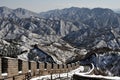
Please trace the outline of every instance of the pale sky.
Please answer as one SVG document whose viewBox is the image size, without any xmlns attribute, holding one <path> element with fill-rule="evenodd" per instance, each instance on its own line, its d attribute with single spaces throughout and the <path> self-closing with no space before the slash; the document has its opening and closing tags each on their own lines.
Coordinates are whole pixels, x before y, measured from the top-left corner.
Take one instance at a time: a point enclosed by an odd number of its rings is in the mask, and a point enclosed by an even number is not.
<svg viewBox="0 0 120 80">
<path fill-rule="evenodd" d="M 0 7 L 4 6 L 14 9 L 19 8 L 23 8 L 36 12 L 42 12 L 54 9 L 60 9 L 72 7 L 80 7 L 80 8 L 84 7 L 91 8 L 100 7 L 104 8 L 119 9 L 120 7 L 120 0 L 0 0 Z"/>
</svg>

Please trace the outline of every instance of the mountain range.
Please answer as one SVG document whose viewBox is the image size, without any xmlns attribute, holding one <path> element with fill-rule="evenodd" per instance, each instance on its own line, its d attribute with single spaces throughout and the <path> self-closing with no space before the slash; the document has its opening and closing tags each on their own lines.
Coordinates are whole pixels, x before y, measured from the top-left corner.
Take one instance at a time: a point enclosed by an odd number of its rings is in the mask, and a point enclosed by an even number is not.
<svg viewBox="0 0 120 80">
<path fill-rule="evenodd" d="M 120 27 L 120 14 L 110 9 L 104 8 L 96 8 L 92 9 L 86 8 L 70 7 L 72 8 L 59 9 L 51 10 L 46 12 L 36 13 L 22 8 L 12 9 L 5 7 L 0 7 L 0 56 L 3 57 L 7 56 L 10 57 L 18 58 L 24 60 L 31 60 L 45 62 L 56 63 L 60 64 L 67 63 L 71 63 L 76 61 L 80 61 L 82 65 L 87 64 L 91 64 L 91 62 L 95 66 L 97 71 L 96 73 L 98 74 L 114 76 L 120 76 L 120 69 L 119 65 L 120 59 Z"/>
<path fill-rule="evenodd" d="M 14 17 L 25 18 L 33 16 L 40 16 L 36 13 L 22 8 L 12 9 L 11 9 L 7 7 L 3 6 L 4 7 L 0 7 L 0 17 Z"/>
<path fill-rule="evenodd" d="M 47 61 L 50 61 L 58 63 L 64 63 L 68 61 L 69 62 L 75 59 L 76 55 L 81 57 L 85 55 L 88 51 L 92 49 L 104 47 L 108 47 L 114 49 L 119 49 L 120 47 L 120 14 L 119 14 L 115 12 L 110 9 L 104 8 L 96 8 L 92 9 L 86 8 L 82 8 L 74 7 L 62 9 L 51 10 L 47 12 L 36 13 L 22 8 L 12 9 L 5 7 L 0 7 L 0 37 L 2 41 L 3 42 L 7 43 L 11 43 L 11 41 L 22 51 L 20 52 L 25 52 L 18 56 L 20 59 L 35 60 L 38 56 L 40 61 L 46 61 L 46 59 L 44 58 L 51 58 Z M 33 45 L 37 45 L 37 48 L 33 46 Z"/>
<path fill-rule="evenodd" d="M 77 25 L 78 30 L 72 32 L 63 37 L 63 39 L 74 46 L 88 48 L 102 47 L 119 48 L 119 43 L 120 43 L 119 39 L 120 31 L 120 15 L 115 13 L 115 12 L 109 9 L 96 8 L 92 9 L 84 8 L 79 8 L 74 7 L 70 8 L 61 10 L 57 10 L 49 11 L 45 13 L 41 13 L 40 15 L 41 15 L 45 18 L 49 18 L 61 20 L 68 21 L 72 22 L 76 27 Z"/>
</svg>

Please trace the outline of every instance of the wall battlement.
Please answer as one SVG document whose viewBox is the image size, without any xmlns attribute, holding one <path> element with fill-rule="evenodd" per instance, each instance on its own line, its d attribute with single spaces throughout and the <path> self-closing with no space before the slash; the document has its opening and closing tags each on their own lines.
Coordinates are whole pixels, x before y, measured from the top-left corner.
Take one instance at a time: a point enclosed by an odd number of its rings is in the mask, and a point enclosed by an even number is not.
<svg viewBox="0 0 120 80">
<path fill-rule="evenodd" d="M 29 61 L 25 61 L 13 58 L 9 58 L 5 57 L 7 58 L 0 58 L 0 65 L 1 63 L 0 68 L 0 80 L 5 80 L 3 79 L 8 80 L 29 80 L 30 78 L 39 76 L 52 74 L 61 73 L 66 73 L 79 67 L 79 62 L 74 63 L 70 64 L 63 64 L 47 63 L 39 62 Z"/>
</svg>

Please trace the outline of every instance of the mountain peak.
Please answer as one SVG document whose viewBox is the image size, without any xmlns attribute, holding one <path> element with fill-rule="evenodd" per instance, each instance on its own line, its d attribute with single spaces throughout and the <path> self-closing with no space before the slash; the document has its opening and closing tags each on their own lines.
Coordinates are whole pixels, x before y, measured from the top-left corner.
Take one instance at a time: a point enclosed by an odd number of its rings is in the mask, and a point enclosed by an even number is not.
<svg viewBox="0 0 120 80">
<path fill-rule="evenodd" d="M 87 8 L 82 7 L 84 8 L 74 7 L 69 7 L 71 8 L 66 8 L 61 10 L 77 10 L 75 11 L 82 10 L 89 10 L 91 9 Z"/>
<path fill-rule="evenodd" d="M 95 12 L 101 12 L 99 13 L 104 12 L 113 12 L 111 13 L 115 12 L 110 9 L 106 8 L 95 8 L 91 10 Z"/>
<path fill-rule="evenodd" d="M 18 9 L 14 9 L 17 10 L 27 10 L 22 8 L 16 8 Z"/>
<path fill-rule="evenodd" d="M 18 12 L 29 12 L 36 13 L 29 10 L 22 8 L 18 8 L 13 11 Z"/>
<path fill-rule="evenodd" d="M 12 11 L 13 10 L 7 7 L 3 6 L 4 7 L 0 7 L 0 14 L 10 14 Z"/>
<path fill-rule="evenodd" d="M 13 17 L 26 18 L 33 16 L 38 16 L 38 14 L 29 10 L 23 8 L 11 9 L 5 6 L 1 7 L 0 8 L 0 17 L 6 17 L 10 16 Z"/>
<path fill-rule="evenodd" d="M 1 7 L 0 8 L 1 11 L 8 10 L 13 10 L 5 6 L 3 6 Z"/>
<path fill-rule="evenodd" d="M 1 9 L 11 9 L 5 6 L 3 6 L 1 7 L 0 8 Z"/>
<path fill-rule="evenodd" d="M 71 8 L 67 8 L 70 9 L 79 9 L 79 7 L 69 7 Z"/>
</svg>

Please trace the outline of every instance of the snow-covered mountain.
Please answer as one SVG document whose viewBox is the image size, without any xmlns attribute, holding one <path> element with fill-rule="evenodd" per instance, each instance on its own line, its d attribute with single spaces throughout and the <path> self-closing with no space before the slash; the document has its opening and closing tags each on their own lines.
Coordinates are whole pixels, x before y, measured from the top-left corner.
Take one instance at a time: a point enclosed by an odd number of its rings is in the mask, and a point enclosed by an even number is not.
<svg viewBox="0 0 120 80">
<path fill-rule="evenodd" d="M 21 52 L 17 53 L 18 58 L 23 59 L 48 62 L 64 63 L 68 63 L 76 61 L 84 58 L 86 54 L 90 54 L 86 52 L 88 52 L 92 49 L 101 48 L 105 47 L 110 48 L 114 50 L 117 49 L 119 50 L 120 46 L 120 14 L 115 13 L 115 12 L 110 9 L 96 8 L 92 9 L 84 8 L 79 8 L 75 7 L 67 8 L 61 10 L 55 9 L 57 10 L 52 10 L 47 12 L 43 12 L 39 14 L 25 9 L 20 8 L 16 9 L 10 9 L 6 7 L 0 7 L 0 38 L 2 42 L 1 46 L 1 50 L 5 51 L 8 48 L 3 46 L 2 44 L 8 46 L 12 44 L 15 44 L 11 46 L 16 46 Z M 103 60 L 106 55 L 102 55 L 103 58 L 100 58 Z M 3 54 L 0 55 L 3 56 Z"/>
<path fill-rule="evenodd" d="M 120 15 L 115 13 L 115 12 L 109 9 L 97 8 L 91 9 L 85 8 L 81 8 L 71 7 L 73 8 L 68 8 L 60 10 L 55 10 L 49 11 L 45 13 L 40 13 L 41 16 L 45 18 L 48 18 L 62 20 L 60 19 L 67 21 L 71 21 L 74 25 L 78 27 L 79 30 L 75 31 L 72 32 L 63 37 L 64 40 L 75 46 L 80 47 L 88 48 L 103 47 L 118 48 L 120 47 L 119 43 L 120 44 L 119 36 L 120 34 Z"/>
<path fill-rule="evenodd" d="M 71 46 L 63 40 L 62 39 L 63 36 L 73 31 L 76 31 L 78 29 L 75 25 L 70 22 L 66 21 L 45 19 L 37 17 L 24 18 L 14 17 L 5 17 L 0 19 L 0 38 L 3 40 L 7 41 L 7 42 L 16 44 L 21 50 L 21 52 L 26 52 L 20 55 L 19 54 L 19 58 L 30 60 L 36 60 L 37 57 L 39 59 L 37 60 L 50 62 L 65 63 L 66 61 L 66 60 L 73 56 L 77 55 L 78 52 L 76 52 L 77 49 Z M 38 49 L 37 49 L 34 47 L 32 46 L 37 45 Z M 62 28 L 66 27 L 66 29 L 64 29 Z M 68 27 L 69 30 L 67 30 Z M 42 55 L 44 56 L 41 56 Z"/>
<path fill-rule="evenodd" d="M 95 73 L 94 74 L 98 75 L 102 75 L 107 76 L 105 75 L 114 76 L 120 76 L 120 65 L 119 67 L 120 63 L 119 64 L 120 60 L 120 50 L 116 49 L 118 50 L 115 49 L 115 50 L 109 48 L 103 47 L 105 48 L 99 48 L 92 50 L 89 52 L 88 53 L 85 57 L 85 59 L 84 57 L 81 61 L 80 59 L 81 63 L 81 64 L 86 65 L 84 64 L 89 64 L 93 63 L 95 67 Z"/>
<path fill-rule="evenodd" d="M 13 17 L 26 18 L 33 16 L 40 16 L 36 13 L 22 8 L 12 9 L 11 9 L 7 7 L 3 6 L 4 7 L 0 7 L 0 17 Z"/>
</svg>

